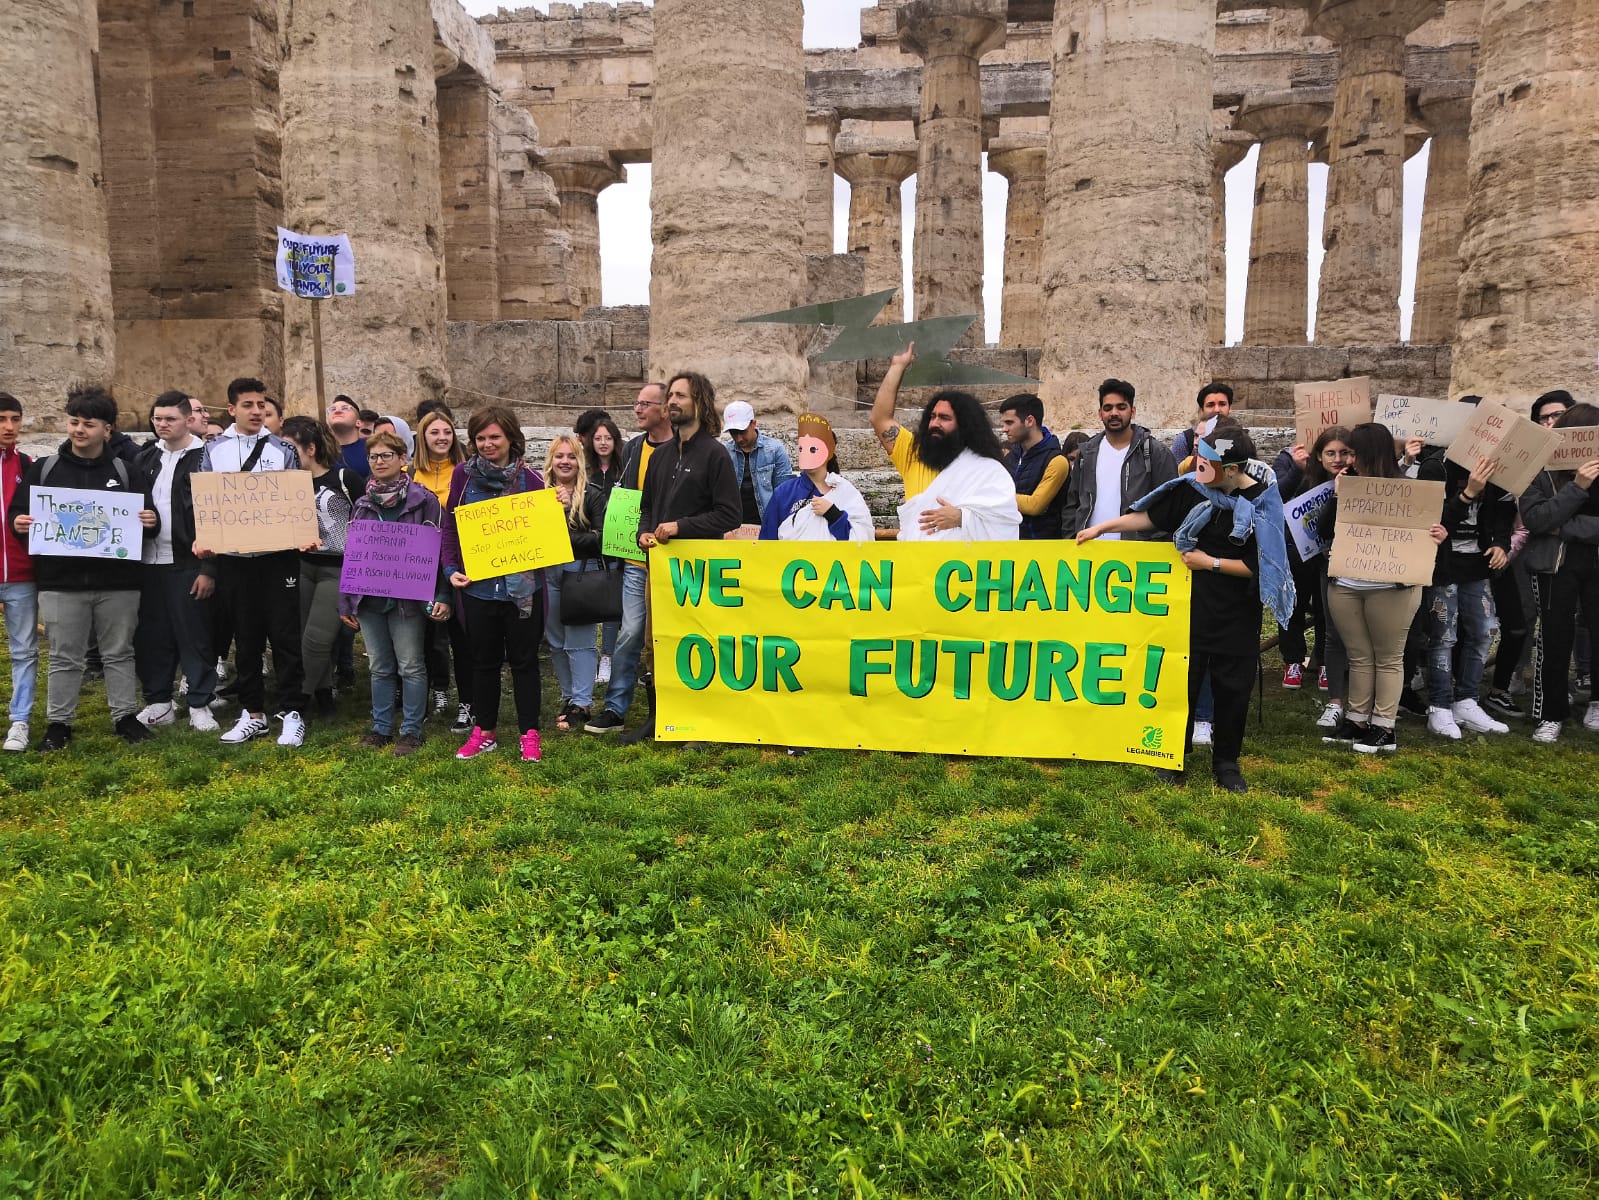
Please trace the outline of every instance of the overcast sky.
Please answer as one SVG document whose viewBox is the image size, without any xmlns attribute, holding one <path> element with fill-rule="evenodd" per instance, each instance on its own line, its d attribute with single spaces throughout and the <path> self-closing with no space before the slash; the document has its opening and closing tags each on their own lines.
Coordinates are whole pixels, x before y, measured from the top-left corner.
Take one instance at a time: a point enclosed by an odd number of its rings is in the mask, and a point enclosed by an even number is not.
<svg viewBox="0 0 1599 1200">
<path fill-rule="evenodd" d="M 599 198 L 603 300 L 606 305 L 647 304 L 650 260 L 649 165 L 627 166 L 627 181 L 607 189 Z M 1228 174 L 1228 341 L 1241 339 L 1257 149 Z M 984 172 L 985 231 L 984 307 L 987 341 L 997 341 L 1003 273 L 1003 247 L 1007 183 L 995 173 Z M 1404 184 L 1404 269 L 1400 299 L 1402 336 L 1408 336 L 1428 152 L 1425 148 L 1407 163 Z M 804 44 L 811 48 L 856 46 L 859 41 L 859 13 L 865 0 L 805 0 Z M 1310 183 L 1310 304 L 1314 311 L 1316 282 L 1321 258 L 1321 216 L 1325 195 L 1326 167 L 1312 165 Z M 835 176 L 835 250 L 847 250 L 848 184 Z M 904 288 L 910 290 L 909 262 L 913 238 L 915 181 L 914 175 L 903 187 L 906 266 Z M 499 3 L 495 0 L 463 0 L 467 10 L 477 16 L 527 5 Z M 531 7 L 547 11 L 550 0 L 534 0 Z"/>
</svg>

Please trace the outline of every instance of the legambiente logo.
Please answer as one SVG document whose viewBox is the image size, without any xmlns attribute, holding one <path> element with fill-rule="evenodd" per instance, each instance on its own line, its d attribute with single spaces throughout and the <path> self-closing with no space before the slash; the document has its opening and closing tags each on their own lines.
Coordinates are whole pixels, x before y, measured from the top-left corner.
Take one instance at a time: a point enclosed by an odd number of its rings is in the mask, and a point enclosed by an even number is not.
<svg viewBox="0 0 1599 1200">
<path fill-rule="evenodd" d="M 1130 755 L 1138 757 L 1175 761 L 1175 755 L 1162 749 L 1164 737 L 1164 730 L 1157 726 L 1145 726 L 1141 738 L 1141 745 L 1136 747 L 1128 746 L 1125 752 Z"/>
</svg>

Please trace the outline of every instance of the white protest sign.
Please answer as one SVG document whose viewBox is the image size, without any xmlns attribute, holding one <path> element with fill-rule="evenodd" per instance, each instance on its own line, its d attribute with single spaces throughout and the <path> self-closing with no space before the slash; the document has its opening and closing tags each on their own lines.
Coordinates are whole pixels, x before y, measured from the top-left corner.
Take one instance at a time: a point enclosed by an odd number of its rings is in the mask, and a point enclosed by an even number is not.
<svg viewBox="0 0 1599 1200">
<path fill-rule="evenodd" d="M 1351 427 L 1372 420 L 1371 380 L 1367 376 L 1339 380 L 1299 383 L 1294 386 L 1296 442 L 1309 448 L 1324 430 L 1337 426 Z"/>
<path fill-rule="evenodd" d="M 1547 463 L 1547 469 L 1576 471 L 1589 461 L 1599 458 L 1599 425 L 1557 428 L 1553 432 L 1558 436 L 1556 446 Z"/>
<path fill-rule="evenodd" d="M 1398 441 L 1417 439 L 1428 445 L 1448 446 L 1462 430 L 1473 412 L 1473 406 L 1450 401 L 1406 396 L 1379 394 L 1376 401 L 1374 420 L 1386 426 Z"/>
<path fill-rule="evenodd" d="M 1284 504 L 1285 523 L 1302 561 L 1307 561 L 1325 552 L 1331 542 L 1331 538 L 1323 540 L 1316 529 L 1320 514 L 1330 503 L 1334 495 L 1335 481 L 1330 480 Z"/>
<path fill-rule="evenodd" d="M 1328 556 L 1328 577 L 1392 584 L 1432 584 L 1437 548 L 1430 535 L 1430 529 L 1440 521 L 1444 498 L 1444 483 L 1400 478 L 1359 477 L 1346 474 L 1337 479 L 1338 513 L 1333 543 Z"/>
<path fill-rule="evenodd" d="M 1491 481 L 1513 496 L 1520 496 L 1547 463 L 1558 439 L 1554 430 L 1547 429 L 1497 403 L 1485 401 L 1476 406 L 1461 433 L 1449 446 L 1445 458 L 1469 470 L 1474 469 L 1479 458 L 1497 459 L 1499 464 Z"/>
<path fill-rule="evenodd" d="M 143 495 L 133 491 L 76 489 L 34 485 L 30 497 L 30 514 L 34 520 L 28 531 L 28 552 L 36 556 L 55 556 L 137 561 L 141 559 L 143 531 L 138 515 L 143 506 Z"/>
<path fill-rule="evenodd" d="M 279 288 L 302 298 L 325 299 L 353 294 L 356 289 L 355 263 L 348 235 L 311 235 L 301 234 L 279 227 L 277 233 L 276 275 Z"/>
</svg>

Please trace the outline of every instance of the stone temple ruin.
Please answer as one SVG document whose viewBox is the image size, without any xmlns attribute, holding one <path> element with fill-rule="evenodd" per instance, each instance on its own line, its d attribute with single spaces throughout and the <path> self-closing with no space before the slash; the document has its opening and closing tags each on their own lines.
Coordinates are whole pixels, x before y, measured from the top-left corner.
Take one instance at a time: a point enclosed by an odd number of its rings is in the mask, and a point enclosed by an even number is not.
<svg viewBox="0 0 1599 1200">
<path fill-rule="evenodd" d="M 1295 381 L 1367 373 L 1386 391 L 1439 396 L 1476 391 L 1517 404 L 1554 385 L 1599 397 L 1599 4 L 1584 0 L 888 0 L 863 10 L 857 49 L 802 51 L 801 0 L 682 0 L 522 9 L 475 20 L 451 0 L 9 0 L 0 26 L 0 387 L 50 408 L 70 380 L 109 382 L 134 406 L 175 384 L 216 402 L 231 375 L 258 372 L 298 411 L 314 406 L 308 305 L 275 288 L 274 227 L 351 234 L 357 245 L 360 291 L 325 308 L 327 384 L 398 412 L 437 394 L 466 409 L 482 395 L 516 398 L 535 424 L 599 402 L 624 409 L 642 379 L 693 366 L 767 413 L 814 406 L 847 423 L 884 363 L 809 365 L 793 328 L 731 325 L 736 317 L 898 285 L 901 259 L 900 183 L 917 175 L 913 277 L 917 316 L 981 313 L 982 157 L 1009 181 L 1002 322 L 997 346 L 965 346 L 960 357 L 1039 378 L 1054 424 L 1091 422 L 1095 383 L 1109 373 L 1135 380 L 1146 424 L 1180 424 L 1202 380 L 1228 378 L 1261 424 L 1281 415 Z M 631 163 L 653 163 L 653 302 L 648 310 L 600 308 L 598 197 Z M 1223 175 L 1259 143 L 1243 344 L 1224 347 Z M 1432 140 L 1412 338 L 1399 342 L 1402 164 Z M 1316 341 L 1307 345 L 1307 172 L 1312 160 L 1329 164 Z M 851 184 L 848 255 L 833 255 L 833 175 Z"/>
</svg>

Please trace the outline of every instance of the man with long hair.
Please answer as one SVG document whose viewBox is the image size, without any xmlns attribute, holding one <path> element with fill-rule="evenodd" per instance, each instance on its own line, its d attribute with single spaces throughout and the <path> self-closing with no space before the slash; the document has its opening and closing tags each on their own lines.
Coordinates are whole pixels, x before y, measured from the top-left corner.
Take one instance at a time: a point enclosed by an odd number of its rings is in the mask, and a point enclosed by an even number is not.
<svg viewBox="0 0 1599 1200">
<path fill-rule="evenodd" d="M 933 396 L 924 407 L 914 442 L 916 460 L 932 474 L 929 484 L 899 507 L 900 540 L 1016 540 L 1021 519 L 1013 480 L 1004 464 L 1002 448 L 985 411 L 975 397 L 960 391 L 942 391 Z"/>
</svg>

